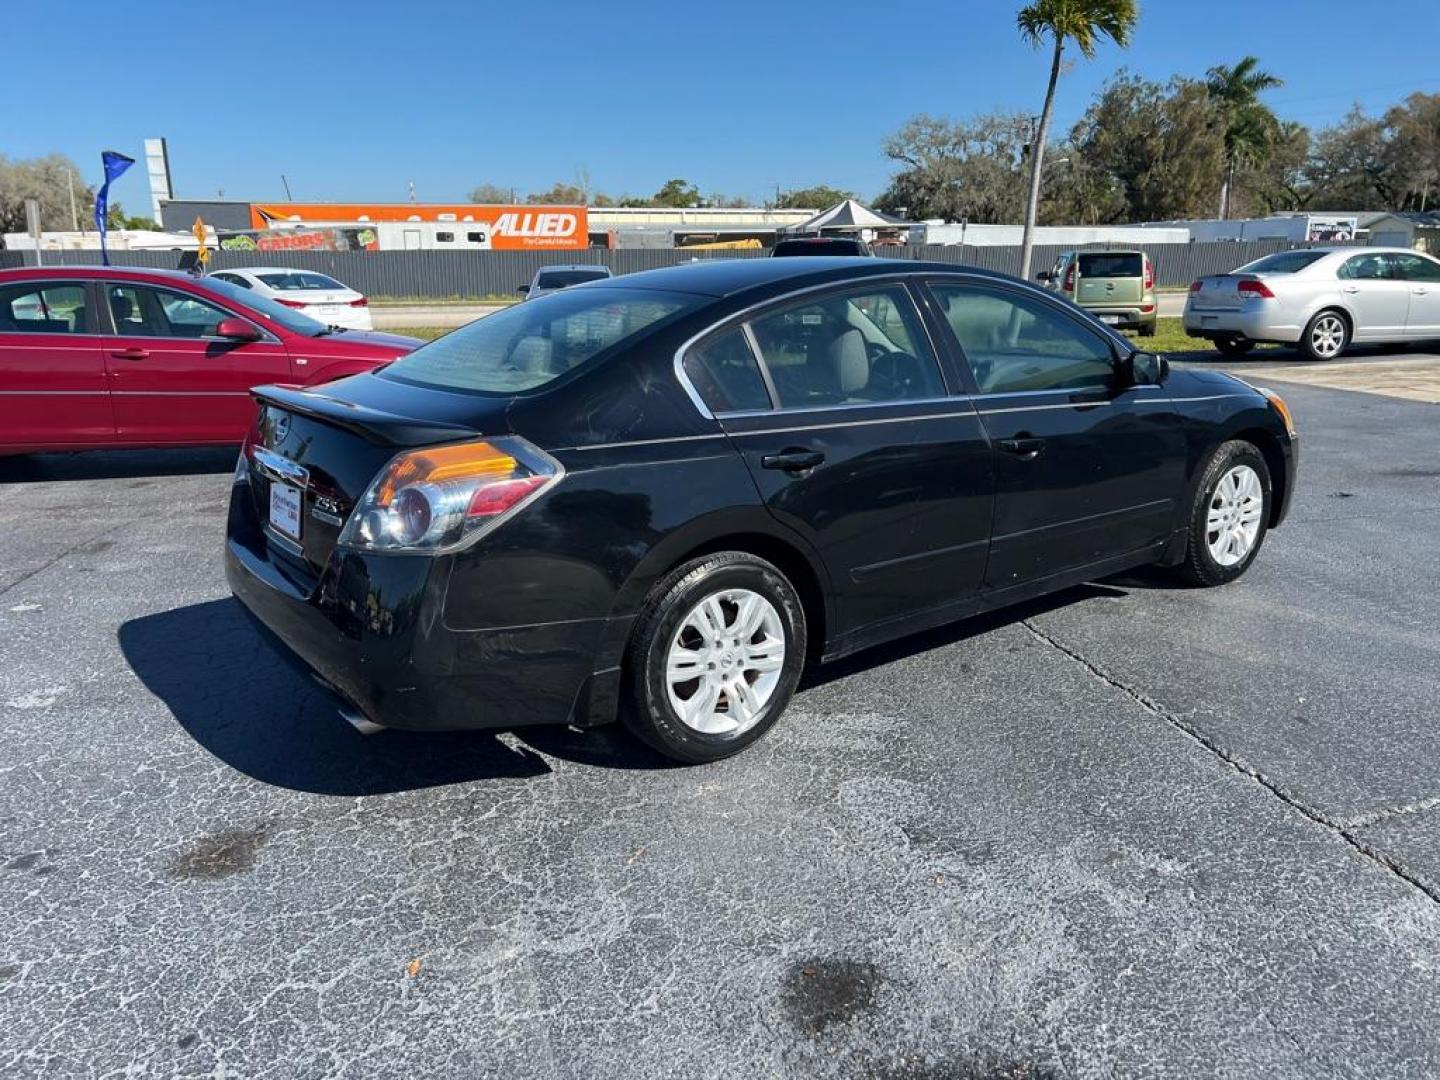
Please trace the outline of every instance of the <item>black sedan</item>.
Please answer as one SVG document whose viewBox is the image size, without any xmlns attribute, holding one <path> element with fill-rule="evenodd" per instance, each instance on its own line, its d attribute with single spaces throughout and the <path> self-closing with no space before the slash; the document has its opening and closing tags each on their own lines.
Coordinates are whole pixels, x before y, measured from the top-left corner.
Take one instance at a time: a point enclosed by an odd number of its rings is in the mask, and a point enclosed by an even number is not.
<svg viewBox="0 0 1440 1080">
<path fill-rule="evenodd" d="M 1008 276 L 950 266 L 876 259 L 713 261 L 582 285 L 477 321 L 379 370 L 311 389 L 260 388 L 260 415 L 237 464 L 228 523 L 227 579 L 245 606 L 355 711 L 380 725 L 404 729 L 498 728 L 547 723 L 592 727 L 619 718 L 656 749 L 688 763 L 720 759 L 754 742 L 780 718 L 806 663 L 828 661 L 894 638 L 1143 564 L 1165 565 L 1193 584 L 1219 585 L 1241 576 L 1287 511 L 1296 479 L 1296 430 L 1281 398 L 1220 373 L 1172 369 L 1054 296 Z"/>
</svg>

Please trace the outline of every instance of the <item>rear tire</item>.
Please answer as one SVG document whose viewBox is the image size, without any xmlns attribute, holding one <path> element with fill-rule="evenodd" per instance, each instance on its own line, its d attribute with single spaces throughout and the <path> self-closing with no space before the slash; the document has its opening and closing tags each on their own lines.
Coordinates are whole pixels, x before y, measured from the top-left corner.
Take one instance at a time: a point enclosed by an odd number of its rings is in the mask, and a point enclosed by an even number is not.
<svg viewBox="0 0 1440 1080">
<path fill-rule="evenodd" d="M 1223 355 L 1236 358 L 1245 356 L 1253 349 L 1256 343 L 1249 339 L 1242 337 L 1231 337 L 1227 338 L 1218 338 L 1213 341 L 1217 350 Z"/>
<path fill-rule="evenodd" d="M 1203 587 L 1223 585 L 1240 577 L 1254 561 L 1266 537 L 1272 502 L 1272 481 L 1264 456 L 1252 443 L 1236 440 L 1218 446 L 1203 473 L 1195 495 L 1190 516 L 1188 542 L 1184 560 L 1175 570 L 1184 582 Z"/>
<path fill-rule="evenodd" d="M 638 738 L 662 754 L 685 763 L 711 762 L 734 755 L 762 737 L 778 720 L 792 696 L 803 668 L 807 642 L 805 616 L 797 590 L 774 565 L 747 552 L 714 553 L 681 565 L 656 584 L 639 615 L 627 655 L 625 723 Z"/>
<path fill-rule="evenodd" d="M 1351 331 L 1347 318 L 1337 310 L 1328 309 L 1315 314 L 1306 326 L 1297 345 L 1302 356 L 1313 361 L 1332 361 L 1342 355 L 1350 343 Z"/>
</svg>

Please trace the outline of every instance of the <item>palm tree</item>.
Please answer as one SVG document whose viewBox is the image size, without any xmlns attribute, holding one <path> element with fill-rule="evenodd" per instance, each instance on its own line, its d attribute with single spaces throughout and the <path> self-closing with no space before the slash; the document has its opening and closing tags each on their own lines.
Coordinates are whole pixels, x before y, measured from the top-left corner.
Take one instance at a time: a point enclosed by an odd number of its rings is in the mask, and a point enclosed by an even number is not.
<svg viewBox="0 0 1440 1080">
<path fill-rule="evenodd" d="M 1038 129 L 1031 144 L 1029 188 L 1024 222 L 1021 275 L 1027 279 L 1030 273 L 1034 230 L 1038 211 L 1044 153 L 1048 138 L 1062 56 L 1067 41 L 1072 42 L 1086 59 L 1092 59 L 1102 38 L 1108 38 L 1124 48 L 1138 18 L 1137 0 L 1035 0 L 1018 11 L 1017 24 L 1023 38 L 1038 49 L 1048 40 L 1053 42 L 1053 54 L 1046 95 Z"/>
<path fill-rule="evenodd" d="M 1234 175 L 1238 165 L 1263 160 L 1280 128 L 1274 114 L 1258 100 L 1261 92 L 1283 85 L 1283 79 L 1258 69 L 1259 59 L 1253 56 L 1247 56 L 1231 67 L 1215 66 L 1207 72 L 1206 86 L 1210 96 L 1220 109 L 1225 125 L 1225 171 L 1220 194 L 1219 216 L 1223 220 L 1229 217 Z"/>
</svg>

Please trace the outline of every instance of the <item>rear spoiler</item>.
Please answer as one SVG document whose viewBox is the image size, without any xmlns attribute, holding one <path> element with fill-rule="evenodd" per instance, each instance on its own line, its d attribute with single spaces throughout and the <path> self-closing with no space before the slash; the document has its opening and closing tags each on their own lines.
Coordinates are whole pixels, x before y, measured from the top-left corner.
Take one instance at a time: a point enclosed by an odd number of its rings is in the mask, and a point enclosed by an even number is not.
<svg viewBox="0 0 1440 1080">
<path fill-rule="evenodd" d="M 251 394 L 259 403 L 273 405 L 292 413 L 313 418 L 357 434 L 371 442 L 381 446 L 411 447 L 478 437 L 481 433 L 470 427 L 397 415 L 327 395 L 316 390 L 274 385 L 252 388 Z"/>
</svg>

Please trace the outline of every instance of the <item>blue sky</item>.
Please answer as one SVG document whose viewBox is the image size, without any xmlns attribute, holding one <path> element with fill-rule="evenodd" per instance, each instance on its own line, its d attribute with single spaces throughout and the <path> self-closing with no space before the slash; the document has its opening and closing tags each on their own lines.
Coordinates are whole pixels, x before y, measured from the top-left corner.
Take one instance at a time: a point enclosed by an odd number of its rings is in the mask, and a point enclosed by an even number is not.
<svg viewBox="0 0 1440 1080">
<path fill-rule="evenodd" d="M 0 153 L 20 157 L 63 151 L 96 183 L 101 149 L 113 148 L 139 158 L 145 136 L 166 135 L 178 197 L 283 198 L 282 172 L 297 199 L 404 200 L 411 180 L 421 201 L 457 200 L 481 181 L 535 191 L 588 170 L 593 190 L 646 195 L 676 175 L 706 190 L 763 199 L 776 189 L 826 182 L 874 196 L 892 172 L 880 149 L 883 138 L 916 112 L 958 116 L 999 108 L 1039 111 L 1048 58 L 1022 44 L 1013 26 L 1018 0 L 889 0 L 885 3 L 733 0 L 695 4 L 633 0 L 492 3 L 358 0 L 342 3 L 82 0 L 58 23 L 51 5 L 14 3 L 7 12 Z M 1130 50 L 1104 47 L 1094 61 L 1077 63 L 1062 79 L 1057 121 L 1072 124 L 1098 86 L 1123 66 L 1150 77 L 1193 74 L 1253 52 L 1287 83 L 1269 97 L 1278 113 L 1316 127 L 1335 121 L 1356 101 L 1375 111 L 1415 90 L 1440 91 L 1432 44 L 1440 35 L 1440 0 L 1142 0 L 1142 19 Z M 143 168 L 137 164 L 112 194 L 134 214 L 148 207 Z"/>
</svg>

